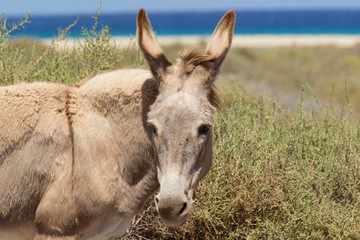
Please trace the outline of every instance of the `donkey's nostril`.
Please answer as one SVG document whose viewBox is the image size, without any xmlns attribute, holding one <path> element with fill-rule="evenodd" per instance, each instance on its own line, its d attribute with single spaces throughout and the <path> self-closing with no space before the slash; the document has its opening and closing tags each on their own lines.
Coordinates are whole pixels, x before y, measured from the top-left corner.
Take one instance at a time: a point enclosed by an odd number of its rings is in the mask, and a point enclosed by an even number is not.
<svg viewBox="0 0 360 240">
<path fill-rule="evenodd" d="M 185 202 L 179 212 L 178 215 L 181 215 L 183 213 L 187 206 L 187 203 Z"/>
<path fill-rule="evenodd" d="M 155 200 L 158 205 L 159 201 L 158 197 L 155 197 Z"/>
</svg>

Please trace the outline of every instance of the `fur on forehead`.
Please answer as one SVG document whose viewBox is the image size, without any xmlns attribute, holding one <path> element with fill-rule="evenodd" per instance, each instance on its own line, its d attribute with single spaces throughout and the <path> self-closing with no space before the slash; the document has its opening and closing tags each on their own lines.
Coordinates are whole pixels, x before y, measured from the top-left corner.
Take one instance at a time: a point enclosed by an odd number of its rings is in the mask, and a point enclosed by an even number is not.
<svg viewBox="0 0 360 240">
<path fill-rule="evenodd" d="M 182 116 L 192 117 L 197 116 L 196 118 L 200 118 L 209 122 L 213 122 L 216 109 L 208 100 L 205 96 L 202 95 L 198 96 L 193 94 L 186 91 L 182 91 L 176 92 L 172 91 L 168 91 L 166 95 L 160 95 L 152 106 L 150 106 L 150 110 L 148 114 L 148 118 L 151 122 L 155 119 L 165 119 L 176 114 L 180 114 Z"/>
</svg>

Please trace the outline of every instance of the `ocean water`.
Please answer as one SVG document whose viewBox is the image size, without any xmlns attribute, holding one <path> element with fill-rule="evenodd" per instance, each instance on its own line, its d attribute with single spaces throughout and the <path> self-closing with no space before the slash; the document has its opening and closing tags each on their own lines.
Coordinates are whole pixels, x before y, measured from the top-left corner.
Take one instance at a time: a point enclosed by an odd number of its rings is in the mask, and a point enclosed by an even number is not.
<svg viewBox="0 0 360 240">
<path fill-rule="evenodd" d="M 235 30 L 235 34 L 273 34 L 277 35 L 286 34 L 360 34 L 360 9 L 355 10 L 294 10 L 272 11 L 237 11 L 237 18 Z M 148 13 L 149 17 L 154 29 L 158 35 L 206 35 L 211 34 L 217 23 L 226 11 L 217 11 L 215 12 L 190 12 L 168 13 Z M 65 28 L 73 22 L 79 16 L 75 15 L 60 15 L 58 16 L 32 16 L 31 23 L 24 28 L 14 33 L 13 36 L 24 36 L 38 38 L 51 38 L 57 36 L 58 28 Z M 136 13 L 131 13 L 105 14 L 100 15 L 100 26 L 109 26 L 112 36 L 124 36 L 135 35 L 136 29 Z M 81 27 L 90 28 L 94 21 L 91 14 L 87 15 L 81 15 L 78 23 L 70 32 L 69 37 L 81 37 Z M 18 21 L 21 17 L 8 17 L 9 23 Z"/>
</svg>

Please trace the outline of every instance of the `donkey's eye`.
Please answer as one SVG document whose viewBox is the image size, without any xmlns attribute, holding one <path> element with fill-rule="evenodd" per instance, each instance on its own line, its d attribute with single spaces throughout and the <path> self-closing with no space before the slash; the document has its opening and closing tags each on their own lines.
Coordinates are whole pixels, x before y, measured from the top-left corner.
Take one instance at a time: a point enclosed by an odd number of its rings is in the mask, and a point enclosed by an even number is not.
<svg viewBox="0 0 360 240">
<path fill-rule="evenodd" d="M 211 126 L 209 125 L 201 125 L 198 129 L 198 135 L 201 136 L 207 136 L 209 134 Z"/>
<path fill-rule="evenodd" d="M 156 126 L 150 123 L 148 123 L 148 128 L 151 134 L 155 135 L 156 137 L 157 133 L 157 128 L 155 127 Z"/>
</svg>

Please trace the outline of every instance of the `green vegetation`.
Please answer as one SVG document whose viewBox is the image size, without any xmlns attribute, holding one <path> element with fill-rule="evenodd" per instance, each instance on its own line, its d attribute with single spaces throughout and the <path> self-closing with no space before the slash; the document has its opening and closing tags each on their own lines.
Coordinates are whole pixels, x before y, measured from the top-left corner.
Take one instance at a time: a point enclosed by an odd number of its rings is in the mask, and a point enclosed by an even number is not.
<svg viewBox="0 0 360 240">
<path fill-rule="evenodd" d="M 225 66 L 224 70 L 232 74 L 232 78 L 236 79 L 240 76 L 243 83 L 260 82 L 266 86 L 279 89 L 285 92 L 297 93 L 302 86 L 309 85 L 309 95 L 313 90 L 315 95 L 334 108 L 344 105 L 348 101 L 352 105 L 351 110 L 360 115 L 360 106 L 356 103 L 360 102 L 360 45 L 347 48 L 342 48 L 334 46 L 308 47 L 299 47 L 275 49 L 258 50 L 234 49 L 229 56 L 228 62 Z"/>
<path fill-rule="evenodd" d="M 7 27 L 6 18 L 0 18 L 0 50 L 0 85 L 13 84 L 21 82 L 49 81 L 58 82 L 75 83 L 84 78 L 95 75 L 97 73 L 117 68 L 143 64 L 140 52 L 132 45 L 125 49 L 118 49 L 111 45 L 111 36 L 107 27 L 98 30 L 98 23 L 99 11 L 94 18 L 95 23 L 91 29 L 83 29 L 82 34 L 85 41 L 79 42 L 79 46 L 76 50 L 72 49 L 67 51 L 57 51 L 58 41 L 63 39 L 69 29 L 67 28 L 59 33 L 59 39 L 54 39 L 50 47 L 47 47 L 36 41 L 31 39 L 15 39 L 11 41 L 9 34 L 15 29 L 26 24 L 30 20 L 26 18 L 17 24 Z"/>
<path fill-rule="evenodd" d="M 359 113 L 360 87 L 360 46 L 349 48 L 339 48 L 331 46 L 305 48 L 301 47 L 274 49 L 232 49 L 224 66 L 219 82 L 223 89 L 225 99 L 223 108 L 218 112 L 215 133 L 214 166 L 199 188 L 191 219 L 180 228 L 169 228 L 162 225 L 154 209 L 152 200 L 146 210 L 134 219 L 132 227 L 123 239 L 360 239 L 360 121 L 355 115 Z M 129 66 L 145 66 L 141 56 L 134 46 L 124 49 L 117 49 L 110 44 L 110 37 L 107 27 L 98 32 L 96 23 L 93 29 L 83 31 L 85 41 L 79 48 L 66 51 L 56 51 L 57 40 L 48 48 L 33 40 L 10 40 L 5 17 L 0 22 L 0 85 L 22 82 L 45 81 L 73 83 L 99 72 Z M 288 111 L 271 99 L 253 96 L 244 89 L 253 81 L 291 94 L 298 104 L 295 111 Z M 322 108 L 315 114 L 304 109 L 304 103 L 312 94 L 330 105 Z M 166 49 L 172 57 L 184 46 L 176 45 Z"/>
<path fill-rule="evenodd" d="M 242 89 L 232 92 L 233 102 L 222 109 L 217 116 L 215 146 L 215 162 L 210 173 L 202 183 L 198 193 L 193 215 L 185 225 L 178 229 L 164 228 L 158 220 L 154 223 L 151 217 L 143 214 L 137 220 L 129 239 L 138 237 L 137 233 L 149 239 L 360 239 L 360 125 L 358 120 L 351 120 L 344 117 L 333 117 L 325 112 L 315 116 L 301 110 L 301 103 L 296 113 L 287 112 L 274 103 L 269 103 L 248 95 Z M 155 214 L 151 207 L 148 211 Z"/>
</svg>

